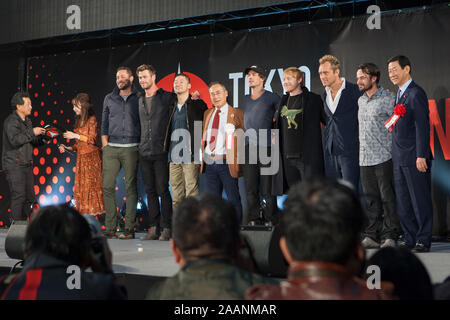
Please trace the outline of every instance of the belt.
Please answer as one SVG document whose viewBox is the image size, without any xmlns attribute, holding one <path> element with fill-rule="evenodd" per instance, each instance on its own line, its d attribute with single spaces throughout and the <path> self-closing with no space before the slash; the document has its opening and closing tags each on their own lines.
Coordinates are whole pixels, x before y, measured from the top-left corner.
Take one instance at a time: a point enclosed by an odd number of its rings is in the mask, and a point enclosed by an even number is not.
<svg viewBox="0 0 450 320">
<path fill-rule="evenodd" d="M 205 153 L 205 156 L 210 159 L 213 160 L 221 160 L 226 159 L 226 154 L 220 155 L 213 155 L 215 154 L 209 155 Z"/>
</svg>

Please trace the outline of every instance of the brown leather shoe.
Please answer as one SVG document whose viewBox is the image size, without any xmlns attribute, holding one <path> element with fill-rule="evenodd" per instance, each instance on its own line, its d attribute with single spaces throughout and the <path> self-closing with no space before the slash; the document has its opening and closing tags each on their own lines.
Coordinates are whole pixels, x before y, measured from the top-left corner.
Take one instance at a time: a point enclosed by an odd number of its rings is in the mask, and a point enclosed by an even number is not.
<svg viewBox="0 0 450 320">
<path fill-rule="evenodd" d="M 148 240 L 155 240 L 159 239 L 160 235 L 160 231 L 158 227 L 153 226 L 153 227 L 150 228 L 145 236 L 139 238 L 143 241 Z"/>
<path fill-rule="evenodd" d="M 162 233 L 161 234 L 159 238 L 160 241 L 166 241 L 170 240 L 171 234 L 171 230 L 168 228 L 164 228 Z"/>
<path fill-rule="evenodd" d="M 134 231 L 125 230 L 119 237 L 119 239 L 133 239 L 135 238 L 135 234 Z"/>
<path fill-rule="evenodd" d="M 103 234 L 106 238 L 110 239 L 114 239 L 117 238 L 117 234 L 115 230 L 111 230 L 103 232 Z"/>
</svg>

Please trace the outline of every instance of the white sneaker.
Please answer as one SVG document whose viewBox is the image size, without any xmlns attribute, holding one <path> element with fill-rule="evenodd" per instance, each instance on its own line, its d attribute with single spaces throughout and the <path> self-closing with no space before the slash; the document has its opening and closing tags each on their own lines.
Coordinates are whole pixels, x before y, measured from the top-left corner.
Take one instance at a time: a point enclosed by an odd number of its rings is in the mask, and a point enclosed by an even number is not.
<svg viewBox="0 0 450 320">
<path fill-rule="evenodd" d="M 365 237 L 362 242 L 362 246 L 366 249 L 375 249 L 380 247 L 380 244 L 369 237 Z"/>
<path fill-rule="evenodd" d="M 380 248 L 392 247 L 396 247 L 396 243 L 395 240 L 391 239 L 387 238 L 389 239 L 385 239 L 383 243 L 381 244 Z"/>
</svg>

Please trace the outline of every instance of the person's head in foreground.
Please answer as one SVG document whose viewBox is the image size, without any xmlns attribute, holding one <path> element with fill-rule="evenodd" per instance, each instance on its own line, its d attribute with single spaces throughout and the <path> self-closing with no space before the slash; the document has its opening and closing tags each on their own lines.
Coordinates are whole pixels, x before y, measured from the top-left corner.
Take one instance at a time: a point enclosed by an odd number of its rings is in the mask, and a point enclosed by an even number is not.
<svg viewBox="0 0 450 320">
<path fill-rule="evenodd" d="M 236 217 L 234 206 L 231 203 L 213 195 L 205 195 L 199 200 L 192 198 L 186 198 L 179 206 L 172 219 L 173 235 L 171 242 L 172 252 L 177 263 L 182 266 L 188 261 L 199 259 L 223 259 L 231 261 L 237 254 L 239 250 L 240 244 L 239 223 Z"/>
<path fill-rule="evenodd" d="M 197 299 L 207 300 L 226 299 L 243 299 L 246 290 L 253 285 L 259 283 L 274 283 L 275 281 L 253 273 L 238 267 L 239 255 L 241 240 L 239 230 L 239 224 L 233 204 L 216 195 L 205 194 L 199 199 L 191 197 L 182 200 L 174 213 L 172 221 L 173 235 L 171 242 L 171 247 L 175 260 L 180 267 L 179 272 L 174 276 L 152 284 L 148 291 L 147 299 L 178 300 L 186 299 L 190 300 Z"/>
<path fill-rule="evenodd" d="M 381 281 L 391 281 L 394 285 L 394 290 L 393 295 L 400 300 L 433 300 L 433 288 L 430 277 L 425 267 L 416 255 L 405 248 L 399 248 L 390 247 L 379 250 L 369 259 L 367 266 L 379 266 Z"/>
<path fill-rule="evenodd" d="M 33 217 L 27 229 L 25 239 L 24 253 L 25 261 L 29 260 L 34 254 L 45 254 L 73 265 L 77 265 L 83 268 L 90 266 L 90 246 L 92 238 L 89 225 L 82 215 L 72 208 L 67 206 L 48 206 L 40 209 Z"/>
<path fill-rule="evenodd" d="M 45 300 L 76 299 L 126 299 L 126 292 L 116 282 L 115 277 L 111 270 L 111 253 L 106 242 L 96 236 L 99 232 L 95 232 L 97 221 L 92 221 L 93 217 L 86 218 L 74 209 L 66 205 L 44 207 L 34 214 L 26 231 L 24 246 L 24 256 L 25 262 L 22 272 L 16 275 L 12 275 L 3 297 L 7 299 Z M 89 266 L 93 272 L 84 272 Z M 4 279 L 0 279 L 0 285 L 5 284 Z"/>
<path fill-rule="evenodd" d="M 285 258 L 289 264 L 288 279 L 279 286 L 257 286 L 248 291 L 247 298 L 252 299 L 376 299 L 383 298 L 384 294 L 381 290 L 369 290 L 363 280 L 358 278 L 362 272 L 365 258 L 365 254 L 361 244 L 361 233 L 364 221 L 364 213 L 359 200 L 352 188 L 343 182 L 335 181 L 315 180 L 317 181 L 305 181 L 296 185 L 291 189 L 285 202 L 285 208 L 281 215 L 280 227 L 281 231 L 280 247 Z"/>
</svg>

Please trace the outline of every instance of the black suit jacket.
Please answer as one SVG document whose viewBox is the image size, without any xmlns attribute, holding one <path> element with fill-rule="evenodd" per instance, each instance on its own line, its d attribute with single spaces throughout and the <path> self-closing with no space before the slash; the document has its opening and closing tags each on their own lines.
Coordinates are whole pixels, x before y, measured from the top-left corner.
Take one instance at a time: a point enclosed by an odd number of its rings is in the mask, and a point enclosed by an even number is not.
<svg viewBox="0 0 450 320">
<path fill-rule="evenodd" d="M 403 104 L 406 110 L 405 115 L 398 120 L 392 132 L 393 145 L 392 146 L 392 155 L 394 163 L 401 166 L 416 166 L 416 161 L 418 157 L 425 158 L 431 161 L 432 157 L 430 146 L 430 134 L 429 111 L 427 95 L 424 90 L 413 81 L 412 81 L 400 98 L 397 104 Z"/>
<path fill-rule="evenodd" d="M 302 143 L 303 149 L 303 160 L 305 168 L 305 178 L 320 177 L 324 175 L 324 164 L 322 144 L 322 140 L 321 123 L 325 123 L 325 118 L 322 99 L 319 95 L 309 91 L 305 86 L 302 89 L 305 95 L 305 102 L 302 120 L 303 122 L 303 139 Z M 277 174 L 273 176 L 272 189 L 272 193 L 275 195 L 280 195 L 285 193 L 286 186 L 283 175 L 283 164 L 280 157 L 280 166 Z M 281 108 L 287 103 L 288 95 L 284 95 L 280 102 L 274 117 L 274 129 L 280 129 L 280 116 Z"/>
<path fill-rule="evenodd" d="M 359 143 L 358 120 L 358 100 L 362 93 L 359 90 L 357 85 L 346 81 L 345 89 L 343 90 L 336 110 L 333 115 L 326 102 L 326 92 L 323 97 L 324 101 L 323 103 L 326 116 L 326 126 L 323 132 L 323 147 L 327 150 L 329 154 L 340 155 L 354 155 L 359 158 Z"/>
</svg>

